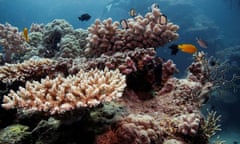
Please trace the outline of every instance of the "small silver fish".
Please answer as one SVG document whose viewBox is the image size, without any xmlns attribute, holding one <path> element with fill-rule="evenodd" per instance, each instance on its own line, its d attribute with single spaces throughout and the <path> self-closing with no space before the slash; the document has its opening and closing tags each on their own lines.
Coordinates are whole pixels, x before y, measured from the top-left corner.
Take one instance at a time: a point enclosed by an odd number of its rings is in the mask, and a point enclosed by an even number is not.
<svg viewBox="0 0 240 144">
<path fill-rule="evenodd" d="M 208 48 L 208 46 L 207 42 L 197 37 L 196 40 L 200 47 L 204 48 Z"/>
</svg>

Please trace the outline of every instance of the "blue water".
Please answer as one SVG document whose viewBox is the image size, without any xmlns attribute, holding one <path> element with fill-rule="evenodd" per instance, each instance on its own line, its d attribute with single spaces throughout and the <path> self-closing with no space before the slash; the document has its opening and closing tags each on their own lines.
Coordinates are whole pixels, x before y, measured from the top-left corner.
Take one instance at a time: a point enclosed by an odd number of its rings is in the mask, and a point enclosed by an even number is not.
<svg viewBox="0 0 240 144">
<path fill-rule="evenodd" d="M 153 2 L 159 3 L 161 11 L 168 16 L 168 19 L 174 23 L 179 25 L 181 29 L 177 32 L 180 34 L 180 38 L 172 43 L 191 43 L 197 46 L 196 37 L 199 37 L 208 42 L 209 49 L 199 48 L 210 55 L 216 56 L 216 52 L 232 46 L 240 45 L 240 0 L 98 0 L 34 0 L 0 0 L 0 23 L 4 24 L 7 22 L 17 27 L 21 30 L 25 27 L 29 27 L 33 23 L 41 23 L 46 24 L 55 19 L 65 19 L 76 28 L 81 28 L 85 29 L 91 25 L 97 17 L 102 20 L 111 17 L 114 21 L 118 21 L 122 19 L 129 18 L 128 11 L 131 8 L 135 8 L 138 14 L 144 14 L 149 11 L 149 8 Z M 224 129 L 219 135 L 230 142 L 238 139 L 240 142 L 240 130 L 239 117 L 240 111 L 239 106 L 240 102 L 240 98 L 236 98 L 235 102 L 227 103 L 223 99 L 219 100 L 216 96 L 206 105 L 209 107 L 213 106 L 222 116 L 222 125 Z M 180 77 L 185 74 L 185 70 L 192 61 L 192 56 L 185 53 L 180 53 L 176 56 L 171 56 L 167 48 L 158 48 L 158 55 L 166 59 L 173 59 L 181 73 L 176 75 Z M 78 16 L 84 13 L 88 13 L 93 17 L 88 21 L 82 22 L 78 20 Z M 204 27 L 207 29 L 191 31 L 194 29 Z M 240 92 L 232 94 L 238 96 Z M 230 72 L 230 75 L 237 72 Z M 109 10 L 106 8 L 112 6 Z M 231 95 L 227 98 L 231 99 Z M 239 65 L 240 58 L 237 64 Z M 218 59 L 222 60 L 221 57 Z"/>
</svg>

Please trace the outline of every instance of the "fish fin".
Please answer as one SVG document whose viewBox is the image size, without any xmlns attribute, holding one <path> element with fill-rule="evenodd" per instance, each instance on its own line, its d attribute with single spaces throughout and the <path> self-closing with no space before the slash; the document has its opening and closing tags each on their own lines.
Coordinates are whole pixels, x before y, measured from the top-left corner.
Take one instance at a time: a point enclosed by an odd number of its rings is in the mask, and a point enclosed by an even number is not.
<svg viewBox="0 0 240 144">
<path fill-rule="evenodd" d="M 177 54 L 179 50 L 178 45 L 174 44 L 169 47 L 171 50 L 171 55 L 176 55 Z"/>
</svg>

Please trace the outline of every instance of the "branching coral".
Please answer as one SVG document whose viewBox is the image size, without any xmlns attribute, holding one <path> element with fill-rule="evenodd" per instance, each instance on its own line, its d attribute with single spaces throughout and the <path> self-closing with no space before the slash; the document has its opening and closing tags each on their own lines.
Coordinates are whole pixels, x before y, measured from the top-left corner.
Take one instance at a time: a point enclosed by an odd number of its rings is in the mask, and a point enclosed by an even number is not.
<svg viewBox="0 0 240 144">
<path fill-rule="evenodd" d="M 203 134 L 207 136 L 209 138 L 214 135 L 215 135 L 216 131 L 220 131 L 221 129 L 219 123 L 218 125 L 219 120 L 220 122 L 221 116 L 222 115 L 216 116 L 216 111 L 210 111 L 212 112 L 208 112 L 208 115 L 206 120 L 205 121 L 204 125 L 202 125 L 201 129 L 203 130 Z"/>
<path fill-rule="evenodd" d="M 57 78 L 53 79 L 46 78 L 41 80 L 41 83 L 36 81 L 31 82 L 27 82 L 25 88 L 20 87 L 18 92 L 11 91 L 7 96 L 4 96 L 2 107 L 7 109 L 16 108 L 32 112 L 38 111 L 43 112 L 50 115 L 59 114 L 76 109 L 84 107 L 92 107 L 97 105 L 103 102 L 107 102 L 122 96 L 122 93 L 126 85 L 125 82 L 125 77 L 118 70 L 112 71 L 108 71 L 108 69 L 101 71 L 96 69 L 88 72 L 80 71 L 77 75 L 73 76 L 69 76 L 65 78 L 59 75 Z"/>
<path fill-rule="evenodd" d="M 32 60 L 24 61 L 23 63 L 15 64 L 6 64 L 0 67 L 0 80 L 5 83 L 10 83 L 16 81 L 24 81 L 29 78 L 32 77 L 37 77 L 41 76 L 41 77 L 45 76 L 49 74 L 53 64 L 54 64 L 54 61 L 49 59 L 40 59 L 38 60 Z M 52 71 L 54 71 L 53 69 Z"/>
<path fill-rule="evenodd" d="M 156 47 L 162 46 L 170 41 L 175 40 L 179 35 L 175 32 L 178 30 L 178 26 L 173 24 L 174 23 L 161 24 L 161 13 L 159 9 L 155 8 L 153 10 L 145 15 L 145 17 L 140 16 L 140 15 L 134 18 L 128 20 L 129 29 L 119 29 L 119 22 L 113 22 L 110 18 L 101 22 L 98 18 L 92 26 L 88 28 L 89 34 L 87 38 L 88 42 L 87 47 L 85 50 L 86 54 L 94 57 L 99 56 L 103 53 L 109 55 L 119 51 L 124 51 L 134 49 L 137 47 L 143 48 Z"/>
<path fill-rule="evenodd" d="M 4 46 L 3 47 L 3 51 L 5 54 L 5 61 L 7 62 L 11 62 L 13 54 L 17 54 L 27 52 L 25 51 L 29 50 L 26 43 L 25 44 L 25 40 L 21 32 L 18 31 L 18 28 L 11 25 L 7 23 L 4 25 L 0 24 L 0 45 Z"/>
<path fill-rule="evenodd" d="M 117 103 L 123 107 L 120 115 L 121 119 L 115 119 L 113 123 L 106 123 L 103 119 L 94 119 L 96 125 L 105 122 L 105 127 L 98 136 L 94 135 L 98 144 L 124 143 L 165 144 L 172 143 L 189 144 L 191 141 L 201 143 L 207 143 L 209 138 L 219 127 L 216 123 L 218 119 L 213 112 L 204 124 L 202 115 L 198 108 L 209 99 L 209 93 L 216 84 L 215 80 L 216 76 L 214 70 L 216 70 L 202 52 L 197 53 L 194 57 L 194 61 L 188 68 L 189 72 L 186 78 L 179 79 L 172 76 L 178 71 L 173 61 L 169 60 L 166 61 L 156 56 L 156 47 L 162 46 L 178 37 L 177 31 L 179 26 L 170 23 L 164 24 L 160 23 L 162 14 L 158 8 L 153 8 L 152 12 L 147 13 L 144 17 L 138 16 L 128 19 L 129 29 L 119 29 L 119 22 L 114 22 L 110 19 L 102 21 L 98 20 L 86 31 L 80 29 L 74 30 L 70 24 L 63 20 L 56 20 L 44 26 L 36 25 L 32 25 L 29 45 L 33 46 L 37 51 L 36 55 L 53 58 L 54 60 L 45 59 L 31 60 L 26 61 L 20 64 L 6 64 L 0 68 L 0 80 L 6 83 L 18 81 L 25 83 L 25 87 L 19 87 L 18 91 L 11 90 L 9 94 L 4 96 L 2 107 L 6 109 L 16 109 L 21 112 L 43 114 L 46 116 L 62 116 L 83 110 L 87 110 L 88 114 L 82 119 L 74 119 L 72 115 L 69 119 L 73 119 L 80 123 L 82 132 L 95 129 L 90 120 L 89 122 L 88 116 L 95 116 L 90 111 L 92 107 L 99 108 L 101 103 L 108 102 L 118 98 Z M 199 142 L 197 138 L 203 138 Z M 84 123 L 91 123 L 85 126 Z M 199 137 L 202 133 L 204 137 Z"/>
</svg>

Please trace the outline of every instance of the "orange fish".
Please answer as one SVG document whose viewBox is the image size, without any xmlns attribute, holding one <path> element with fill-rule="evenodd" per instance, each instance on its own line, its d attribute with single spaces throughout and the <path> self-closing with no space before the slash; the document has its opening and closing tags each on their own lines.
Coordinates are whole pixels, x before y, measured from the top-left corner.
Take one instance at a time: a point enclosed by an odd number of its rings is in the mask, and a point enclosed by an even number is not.
<svg viewBox="0 0 240 144">
<path fill-rule="evenodd" d="M 179 50 L 181 50 L 181 51 L 186 53 L 193 54 L 198 51 L 197 50 L 197 49 L 194 45 L 190 44 L 180 44 L 178 45 L 174 44 L 169 47 L 171 50 L 171 55 L 176 55 Z"/>
<path fill-rule="evenodd" d="M 23 30 L 23 34 L 26 42 L 29 42 L 28 33 L 28 29 L 25 27 Z"/>
<path fill-rule="evenodd" d="M 206 43 L 207 42 L 199 38 L 196 38 L 196 40 L 200 47 L 204 48 L 208 48 L 208 44 Z"/>
</svg>

